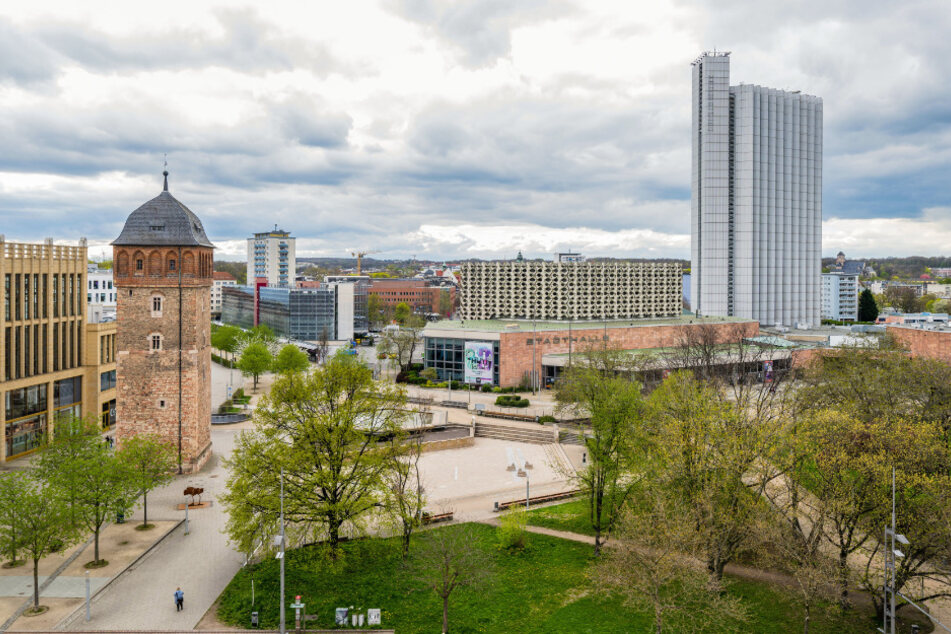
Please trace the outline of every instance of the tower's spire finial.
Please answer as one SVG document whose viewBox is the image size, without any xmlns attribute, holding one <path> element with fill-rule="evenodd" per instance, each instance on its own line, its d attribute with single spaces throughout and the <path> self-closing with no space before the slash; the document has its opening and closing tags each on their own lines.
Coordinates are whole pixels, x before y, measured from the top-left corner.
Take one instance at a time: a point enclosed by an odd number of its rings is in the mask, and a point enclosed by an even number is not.
<svg viewBox="0 0 951 634">
<path fill-rule="evenodd" d="M 163 155 L 165 156 L 163 174 L 164 178 L 164 182 L 163 191 L 168 191 L 168 181 L 167 158 L 167 152 Z"/>
</svg>

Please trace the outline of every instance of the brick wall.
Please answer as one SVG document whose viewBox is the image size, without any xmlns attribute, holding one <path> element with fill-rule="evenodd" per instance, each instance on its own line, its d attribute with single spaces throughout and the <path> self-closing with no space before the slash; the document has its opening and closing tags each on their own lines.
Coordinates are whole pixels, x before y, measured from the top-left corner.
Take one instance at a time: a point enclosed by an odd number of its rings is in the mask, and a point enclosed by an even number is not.
<svg viewBox="0 0 951 634">
<path fill-rule="evenodd" d="M 572 329 L 571 352 L 580 352 L 594 345 L 600 346 L 605 335 L 609 345 L 621 349 L 641 349 L 677 346 L 681 343 L 687 330 L 692 328 L 711 327 L 718 333 L 717 343 L 735 342 L 744 337 L 757 336 L 760 327 L 756 321 L 694 324 L 653 325 L 599 328 Z M 519 385 L 524 374 L 531 371 L 533 353 L 535 349 L 536 368 L 540 377 L 543 354 L 569 353 L 569 330 L 565 329 L 555 331 L 548 330 L 534 334 L 530 332 L 501 333 L 499 350 L 500 366 L 499 384 L 504 387 Z M 533 337 L 539 340 L 533 344 Z"/>
<path fill-rule="evenodd" d="M 951 364 L 951 331 L 932 331 L 893 326 L 888 326 L 887 331 L 888 335 L 907 348 L 913 356 L 920 356 L 940 360 Z"/>
<path fill-rule="evenodd" d="M 150 287 L 147 279 L 131 285 L 117 283 L 117 440 L 140 433 L 154 433 L 166 439 L 177 449 L 179 417 L 179 292 L 177 281 L 153 280 Z M 210 455 L 211 376 L 210 320 L 210 280 L 192 278 L 181 290 L 181 370 L 182 461 L 185 472 L 200 469 Z M 151 350 L 151 337 L 155 333 L 162 337 L 161 350 Z M 162 298 L 161 314 L 153 312 L 153 299 L 156 295 Z"/>
</svg>

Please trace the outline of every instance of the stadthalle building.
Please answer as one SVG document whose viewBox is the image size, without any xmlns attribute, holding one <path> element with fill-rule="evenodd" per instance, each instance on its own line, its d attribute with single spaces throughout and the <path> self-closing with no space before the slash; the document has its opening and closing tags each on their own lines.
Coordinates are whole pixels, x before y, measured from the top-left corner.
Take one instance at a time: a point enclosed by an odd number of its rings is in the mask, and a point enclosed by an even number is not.
<svg viewBox="0 0 951 634">
<path fill-rule="evenodd" d="M 210 422 L 211 404 L 210 291 L 213 281 L 213 248 L 197 216 L 168 192 L 168 175 L 165 171 L 165 184 L 162 193 L 132 212 L 114 243 L 114 281 L 117 292 L 117 439 L 120 445 L 123 439 L 141 433 L 153 433 L 165 438 L 177 448 L 180 471 L 197 472 L 211 455 Z"/>
</svg>

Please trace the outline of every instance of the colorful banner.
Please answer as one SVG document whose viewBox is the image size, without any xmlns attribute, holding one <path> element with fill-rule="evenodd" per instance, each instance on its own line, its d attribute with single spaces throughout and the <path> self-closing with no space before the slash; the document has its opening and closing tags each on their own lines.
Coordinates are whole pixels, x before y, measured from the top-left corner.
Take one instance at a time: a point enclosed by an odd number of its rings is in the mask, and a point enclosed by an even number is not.
<svg viewBox="0 0 951 634">
<path fill-rule="evenodd" d="M 464 360 L 465 364 L 464 379 L 465 383 L 484 384 L 490 384 L 494 382 L 494 355 L 493 344 L 481 342 L 465 342 Z"/>
</svg>

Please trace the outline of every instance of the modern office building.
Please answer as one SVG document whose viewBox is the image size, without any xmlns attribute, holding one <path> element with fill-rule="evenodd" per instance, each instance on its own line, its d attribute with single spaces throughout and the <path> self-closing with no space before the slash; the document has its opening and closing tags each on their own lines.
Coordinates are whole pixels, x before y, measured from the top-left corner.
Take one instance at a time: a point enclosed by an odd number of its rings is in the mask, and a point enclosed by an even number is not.
<svg viewBox="0 0 951 634">
<path fill-rule="evenodd" d="M 720 315 L 754 319 L 765 325 L 817 325 L 820 321 L 823 107 L 819 97 L 745 84 L 730 86 L 730 53 L 716 52 L 702 54 L 693 64 L 691 252 L 692 268 L 691 308 L 699 315 Z"/>
<path fill-rule="evenodd" d="M 87 270 L 87 302 L 90 304 L 97 304 L 114 308 L 116 304 L 116 292 L 113 286 L 113 272 L 111 268 L 103 269 L 94 264 L 89 264 Z"/>
<path fill-rule="evenodd" d="M 859 291 L 858 276 L 834 273 L 822 274 L 821 287 L 821 318 L 825 320 L 846 321 L 856 321 L 858 317 L 858 297 Z"/>
<path fill-rule="evenodd" d="M 221 314 L 222 300 L 222 288 L 225 286 L 233 286 L 237 285 L 236 278 L 229 273 L 221 271 L 215 271 L 214 273 L 210 299 L 211 314 L 213 319 L 219 319 Z"/>
<path fill-rule="evenodd" d="M 461 315 L 462 319 L 587 320 L 621 320 L 680 316 L 682 312 L 682 271 L 679 264 L 665 262 L 517 261 L 467 262 L 461 265 Z"/>
<path fill-rule="evenodd" d="M 309 288 L 231 286 L 222 288 L 222 322 L 249 329 L 259 324 L 267 325 L 277 336 L 299 341 L 350 340 L 358 333 L 365 333 L 367 320 L 365 287 L 359 284 L 343 282 L 335 282 Z"/>
<path fill-rule="evenodd" d="M 119 236 L 113 242 L 115 285 L 117 289 L 117 441 L 121 444 L 127 438 L 143 433 L 156 434 L 176 447 L 179 472 L 197 472 L 211 455 L 210 417 L 211 402 L 210 292 L 213 276 L 213 248 L 198 217 L 169 193 L 166 171 L 163 192 L 129 214 Z"/>
<path fill-rule="evenodd" d="M 96 417 L 105 429 L 115 424 L 115 365 L 116 323 L 112 321 L 85 321 L 87 310 L 87 247 L 83 239 L 78 246 L 53 245 L 52 240 L 39 244 L 6 242 L 0 235 L 0 273 L 4 286 L 4 308 L 0 316 L 0 359 L 3 365 L 0 371 L 0 426 L 4 431 L 4 442 L 0 444 L 0 462 L 31 452 L 38 448 L 47 434 L 55 434 L 55 423 L 70 417 Z"/>
<path fill-rule="evenodd" d="M 275 224 L 274 230 L 268 232 L 256 233 L 253 238 L 248 238 L 247 261 L 247 280 L 249 285 L 254 284 L 256 280 L 266 280 L 267 286 L 276 287 L 293 287 L 296 273 L 296 239 L 290 236 L 290 232 L 279 230 Z"/>
</svg>

